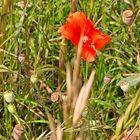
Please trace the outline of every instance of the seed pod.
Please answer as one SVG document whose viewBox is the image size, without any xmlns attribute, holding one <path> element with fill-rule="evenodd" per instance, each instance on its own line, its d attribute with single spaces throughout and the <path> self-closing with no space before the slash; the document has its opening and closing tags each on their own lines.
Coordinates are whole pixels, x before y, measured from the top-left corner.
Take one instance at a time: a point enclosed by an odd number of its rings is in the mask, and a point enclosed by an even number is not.
<svg viewBox="0 0 140 140">
<path fill-rule="evenodd" d="M 62 99 L 61 95 L 62 97 L 61 92 L 55 92 L 51 94 L 51 101 L 54 102 L 60 102 Z"/>
<path fill-rule="evenodd" d="M 9 112 L 12 114 L 16 114 L 16 108 L 14 104 L 9 104 L 7 107 Z"/>
<path fill-rule="evenodd" d="M 108 74 L 106 74 L 104 78 L 104 84 L 106 85 L 110 83 L 113 77 L 112 75 Z"/>
<path fill-rule="evenodd" d="M 17 124 L 14 128 L 12 134 L 12 140 L 22 140 L 22 138 L 24 134 L 24 130 L 22 126 L 23 125 Z"/>
<path fill-rule="evenodd" d="M 38 80 L 37 74 L 33 74 L 33 76 L 32 74 L 30 79 L 33 84 L 37 82 Z"/>
<path fill-rule="evenodd" d="M 117 103 L 117 107 L 119 108 L 123 105 L 122 104 L 119 100 Z"/>
<path fill-rule="evenodd" d="M 19 54 L 18 58 L 19 62 L 23 63 L 25 60 L 25 54 Z"/>
<path fill-rule="evenodd" d="M 127 80 L 123 80 L 120 85 L 121 89 L 125 92 L 128 92 L 130 88 L 130 84 Z"/>
<path fill-rule="evenodd" d="M 15 95 L 14 95 L 13 91 L 5 91 L 3 95 L 6 102 L 12 104 L 13 103 L 15 99 Z"/>
<path fill-rule="evenodd" d="M 123 13 L 122 18 L 123 22 L 128 25 L 131 25 L 133 21 L 134 17 L 133 12 L 132 10 L 125 10 Z"/>
</svg>

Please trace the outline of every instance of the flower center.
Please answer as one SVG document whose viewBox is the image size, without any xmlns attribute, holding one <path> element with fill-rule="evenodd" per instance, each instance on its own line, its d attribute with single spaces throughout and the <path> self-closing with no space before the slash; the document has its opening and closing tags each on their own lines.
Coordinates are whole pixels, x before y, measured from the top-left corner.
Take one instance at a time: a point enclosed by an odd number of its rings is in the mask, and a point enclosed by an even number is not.
<svg viewBox="0 0 140 140">
<path fill-rule="evenodd" d="M 84 44 L 87 43 L 88 39 L 88 36 L 84 36 L 83 38 L 83 42 Z"/>
</svg>

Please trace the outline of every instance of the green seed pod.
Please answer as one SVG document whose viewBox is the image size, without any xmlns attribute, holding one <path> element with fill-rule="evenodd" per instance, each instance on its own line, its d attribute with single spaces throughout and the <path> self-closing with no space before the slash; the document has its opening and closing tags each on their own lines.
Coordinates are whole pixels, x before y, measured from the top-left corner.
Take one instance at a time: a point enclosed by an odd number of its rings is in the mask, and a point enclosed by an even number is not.
<svg viewBox="0 0 140 140">
<path fill-rule="evenodd" d="M 125 80 L 121 82 L 120 86 L 121 88 L 124 92 L 128 92 L 130 89 L 130 83 L 126 80 Z"/>
<path fill-rule="evenodd" d="M 37 74 L 33 74 L 33 76 L 32 74 L 30 79 L 33 84 L 37 82 L 38 80 Z"/>
<path fill-rule="evenodd" d="M 8 107 L 8 111 L 12 114 L 16 114 L 16 109 L 14 104 L 8 104 L 7 109 Z"/>
<path fill-rule="evenodd" d="M 15 100 L 15 96 L 13 92 L 14 91 L 5 91 L 3 95 L 6 102 L 12 104 Z"/>
</svg>

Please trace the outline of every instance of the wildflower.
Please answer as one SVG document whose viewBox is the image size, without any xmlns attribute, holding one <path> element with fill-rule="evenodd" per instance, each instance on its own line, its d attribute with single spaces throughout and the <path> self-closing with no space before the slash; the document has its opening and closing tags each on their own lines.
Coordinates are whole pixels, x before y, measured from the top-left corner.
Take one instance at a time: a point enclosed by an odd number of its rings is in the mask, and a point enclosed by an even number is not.
<svg viewBox="0 0 140 140">
<path fill-rule="evenodd" d="M 82 38 L 83 44 L 81 57 L 83 57 L 81 58 L 89 62 L 91 62 L 95 60 L 96 56 L 96 52 L 97 50 L 101 50 L 103 46 L 104 46 L 110 42 L 110 37 L 106 35 L 101 33 L 98 29 L 96 29 L 90 19 L 87 19 L 83 12 L 76 12 L 72 14 L 68 17 L 68 18 L 65 24 L 59 28 L 59 33 L 60 33 L 66 38 L 72 41 L 73 44 L 77 47 L 78 47 L 79 42 L 82 35 L 82 33 L 84 33 L 83 40 Z"/>
</svg>

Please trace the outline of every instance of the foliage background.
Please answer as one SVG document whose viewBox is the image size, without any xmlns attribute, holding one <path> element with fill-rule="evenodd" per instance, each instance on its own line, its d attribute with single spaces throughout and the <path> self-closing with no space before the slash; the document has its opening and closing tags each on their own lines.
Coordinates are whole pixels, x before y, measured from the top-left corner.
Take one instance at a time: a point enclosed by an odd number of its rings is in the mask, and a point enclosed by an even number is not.
<svg viewBox="0 0 140 140">
<path fill-rule="evenodd" d="M 1 19 L 0 28 L 1 28 L 0 33 L 1 61 L 0 71 L 3 75 L 1 84 L 0 105 L 0 135 L 8 139 L 10 139 L 14 127 L 17 122 L 15 118 L 7 109 L 7 104 L 4 100 L 3 95 L 3 91 L 14 91 L 16 98 L 14 104 L 16 107 L 16 111 L 26 128 L 26 134 L 25 139 L 37 139 L 45 131 L 49 134 L 49 123 L 43 107 L 39 103 L 45 103 L 45 107 L 49 110 L 57 125 L 58 121 L 63 124 L 63 117 L 62 108 L 60 103 L 54 103 L 50 100 L 51 95 L 50 91 L 55 92 L 58 87 L 58 76 L 62 76 L 64 80 L 60 89 L 62 92 L 66 92 L 66 71 L 59 68 L 59 51 L 61 43 L 60 35 L 58 33 L 58 28 L 63 24 L 64 24 L 68 16 L 70 9 L 70 2 L 66 0 L 30 0 L 26 7 L 17 0 L 13 1 L 7 0 L 7 12 L 3 8 L 4 0 L 1 1 L 0 8 Z M 137 56 L 140 43 L 140 18 L 139 14 L 140 4 L 139 0 L 129 0 L 129 2 L 113 0 L 80 0 L 80 7 L 77 9 L 85 12 L 85 13 L 102 32 L 111 36 L 111 43 L 105 47 L 98 54 L 96 61 L 92 63 L 88 63 L 81 60 L 80 71 L 81 83 L 85 83 L 87 81 L 92 69 L 96 69 L 96 75 L 92 89 L 90 98 L 79 127 L 83 124 L 88 127 L 86 137 L 90 139 L 97 139 L 105 140 L 110 138 L 115 132 L 117 120 L 125 111 L 128 105 L 135 96 L 137 90 L 139 85 L 132 86 L 129 93 L 124 93 L 119 86 L 116 86 L 122 77 L 123 79 L 123 74 L 134 73 L 139 73 L 140 69 L 136 57 Z M 135 13 L 135 18 L 132 26 L 128 26 L 122 22 L 122 16 L 123 10 L 131 9 Z M 73 67 L 75 53 L 76 51 L 72 43 L 68 41 L 67 44 L 67 51 L 65 54 L 65 67 L 68 61 Z M 104 76 L 110 73 L 113 77 L 112 81 L 107 85 L 104 84 Z M 19 56 L 25 54 L 25 61 L 21 62 L 18 61 Z M 30 81 L 32 74 L 39 82 L 35 83 L 35 84 Z M 133 118 L 134 122 L 132 123 L 131 128 L 134 126 L 136 120 L 140 117 L 137 111 L 136 118 Z M 5 15 L 7 19 L 3 19 Z"/>
</svg>

